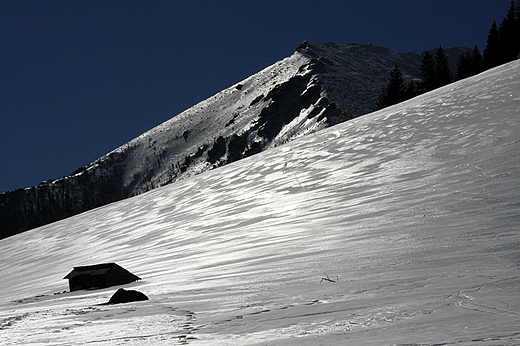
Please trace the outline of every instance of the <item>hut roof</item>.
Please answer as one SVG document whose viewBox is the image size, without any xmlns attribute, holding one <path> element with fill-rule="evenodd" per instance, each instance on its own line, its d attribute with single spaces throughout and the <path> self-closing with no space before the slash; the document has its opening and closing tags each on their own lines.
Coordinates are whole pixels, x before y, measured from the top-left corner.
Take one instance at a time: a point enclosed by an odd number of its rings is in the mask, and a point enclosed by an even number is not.
<svg viewBox="0 0 520 346">
<path fill-rule="evenodd" d="M 113 269 L 115 269 L 122 273 L 126 274 L 127 276 L 131 277 L 135 280 L 140 280 L 140 278 L 127 270 L 120 266 L 115 263 L 105 263 L 101 264 L 86 266 L 80 266 L 76 267 L 68 274 L 63 279 L 70 279 L 78 276 L 87 274 L 93 276 L 102 275 Z"/>
</svg>

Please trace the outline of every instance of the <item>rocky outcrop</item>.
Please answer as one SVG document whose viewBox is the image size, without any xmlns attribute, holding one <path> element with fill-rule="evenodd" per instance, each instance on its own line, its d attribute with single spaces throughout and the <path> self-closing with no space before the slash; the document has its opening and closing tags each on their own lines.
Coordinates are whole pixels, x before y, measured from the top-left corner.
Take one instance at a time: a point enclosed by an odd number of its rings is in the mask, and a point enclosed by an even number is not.
<svg viewBox="0 0 520 346">
<path fill-rule="evenodd" d="M 124 153 L 115 152 L 108 155 L 99 165 L 80 169 L 67 177 L 53 181 L 45 181 L 36 186 L 0 194 L 0 237 L 4 238 L 22 231 L 50 223 L 112 202 L 121 199 L 124 193 L 121 188 L 122 177 L 124 169 Z"/>
<path fill-rule="evenodd" d="M 103 305 L 107 305 L 125 303 L 136 301 L 142 301 L 149 300 L 149 298 L 143 293 L 139 291 L 133 290 L 126 290 L 123 288 L 119 288 L 113 295 L 108 302 Z"/>
</svg>

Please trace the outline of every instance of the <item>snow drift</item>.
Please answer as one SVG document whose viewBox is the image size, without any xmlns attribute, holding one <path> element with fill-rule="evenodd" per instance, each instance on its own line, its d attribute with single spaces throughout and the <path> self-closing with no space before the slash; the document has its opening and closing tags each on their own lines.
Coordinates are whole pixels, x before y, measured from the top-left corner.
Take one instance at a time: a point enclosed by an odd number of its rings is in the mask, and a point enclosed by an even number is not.
<svg viewBox="0 0 520 346">
<path fill-rule="evenodd" d="M 239 345 L 266 344 L 289 345 L 345 344 L 360 345 L 510 345 L 520 343 L 520 301 L 517 296 L 520 288 L 520 62 L 516 61 L 416 98 L 406 102 L 306 136 L 206 173 L 91 211 L 1 240 L 0 344 L 148 344 Z M 117 288 L 56 294 L 68 288 L 63 276 L 74 266 L 116 262 L 141 277 L 142 281 L 124 286 L 144 292 L 151 300 L 111 306 L 101 305 Z"/>
</svg>

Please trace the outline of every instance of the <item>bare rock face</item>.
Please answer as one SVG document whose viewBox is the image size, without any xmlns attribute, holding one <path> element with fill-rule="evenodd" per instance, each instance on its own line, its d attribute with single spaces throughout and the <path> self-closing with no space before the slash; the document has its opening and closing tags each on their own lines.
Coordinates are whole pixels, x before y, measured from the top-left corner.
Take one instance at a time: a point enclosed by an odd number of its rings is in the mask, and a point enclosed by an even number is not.
<svg viewBox="0 0 520 346">
<path fill-rule="evenodd" d="M 107 305 L 125 303 L 136 301 L 140 301 L 149 300 L 149 299 L 144 293 L 134 290 L 126 290 L 123 288 L 121 288 L 117 290 L 106 304 Z"/>
</svg>

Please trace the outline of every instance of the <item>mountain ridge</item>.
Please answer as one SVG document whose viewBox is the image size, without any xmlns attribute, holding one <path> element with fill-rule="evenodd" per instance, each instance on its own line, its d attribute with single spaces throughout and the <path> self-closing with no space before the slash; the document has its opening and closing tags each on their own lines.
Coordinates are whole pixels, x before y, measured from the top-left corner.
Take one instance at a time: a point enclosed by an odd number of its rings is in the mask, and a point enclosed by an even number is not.
<svg viewBox="0 0 520 346">
<path fill-rule="evenodd" d="M 319 45 L 305 40 L 296 50 L 294 54 L 278 62 L 204 100 L 67 176 L 56 180 L 43 182 L 37 186 L 0 194 L 0 220 L 1 238 L 144 192 L 235 161 L 289 141 L 293 139 L 373 111 L 378 96 L 387 79 L 388 71 L 396 64 L 402 69 L 406 79 L 418 79 L 421 57 L 414 53 L 400 53 L 387 48 L 353 43 Z"/>
</svg>

